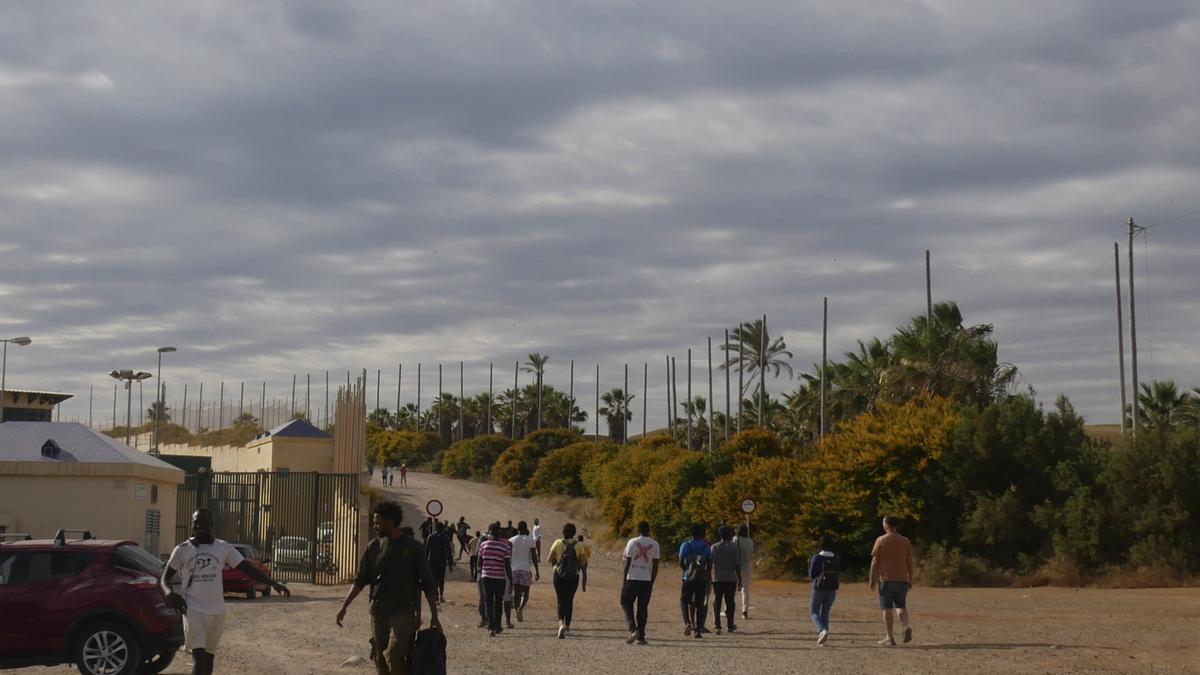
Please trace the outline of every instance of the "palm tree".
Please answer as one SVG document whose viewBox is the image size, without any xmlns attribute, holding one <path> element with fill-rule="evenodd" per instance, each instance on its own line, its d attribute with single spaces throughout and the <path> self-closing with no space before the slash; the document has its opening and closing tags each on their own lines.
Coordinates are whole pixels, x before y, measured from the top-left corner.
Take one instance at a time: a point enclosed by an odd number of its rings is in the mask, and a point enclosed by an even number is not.
<svg viewBox="0 0 1200 675">
<path fill-rule="evenodd" d="M 437 418 L 437 430 L 444 444 L 448 446 L 453 443 L 453 430 L 459 414 L 459 398 L 450 392 L 442 392 L 434 401 L 429 410 L 429 414 Z"/>
<path fill-rule="evenodd" d="M 998 363 L 996 343 L 991 339 L 993 328 L 990 323 L 964 327 L 962 315 L 956 303 L 944 302 L 933 306 L 932 320 L 924 315 L 913 316 L 909 325 L 899 328 L 891 343 L 893 359 L 888 385 L 892 399 L 903 401 L 922 394 L 943 396 L 974 405 L 986 405 L 1005 392 L 1016 379 L 1017 373 L 1015 366 Z"/>
<path fill-rule="evenodd" d="M 566 393 L 559 391 L 548 385 L 543 388 L 543 410 L 545 427 L 562 428 L 573 428 L 574 424 L 586 422 L 588 418 L 588 414 L 577 406 L 572 406 L 570 398 Z"/>
<path fill-rule="evenodd" d="M 615 388 L 601 395 L 601 399 L 604 405 L 597 411 L 607 419 L 610 439 L 620 441 L 624 439 L 626 423 L 632 419 L 632 413 L 629 408 L 629 404 L 635 397 L 631 395 L 626 395 L 621 388 Z"/>
<path fill-rule="evenodd" d="M 415 403 L 408 403 L 395 414 L 396 429 L 410 429 L 416 432 L 420 427 L 420 414 Z"/>
<path fill-rule="evenodd" d="M 526 410 L 525 400 L 520 390 L 511 388 L 503 391 L 497 396 L 493 411 L 494 423 L 505 433 L 516 439 L 523 433 Z"/>
<path fill-rule="evenodd" d="M 528 360 L 521 370 L 535 375 L 536 394 L 536 417 L 534 423 L 534 429 L 541 429 L 542 411 L 542 400 L 543 378 L 546 364 L 551 357 L 535 352 L 528 354 Z"/>
<path fill-rule="evenodd" d="M 1140 416 L 1142 425 L 1148 429 L 1172 430 L 1180 421 L 1179 417 L 1189 411 L 1189 393 L 1179 391 L 1174 381 L 1168 380 L 1154 380 L 1150 383 L 1141 383 L 1138 398 L 1140 406 Z"/>
<path fill-rule="evenodd" d="M 846 352 L 846 364 L 837 364 L 836 372 L 826 375 L 834 375 L 832 383 L 827 381 L 827 390 L 837 398 L 844 411 L 836 416 L 836 420 L 874 410 L 877 402 L 886 389 L 892 364 L 892 353 L 888 346 L 876 337 L 865 343 L 858 339 L 858 352 Z M 836 384 L 835 388 L 829 384 Z"/>
<path fill-rule="evenodd" d="M 771 371 L 773 377 L 778 377 L 780 373 L 786 371 L 789 378 L 794 375 L 793 370 L 787 359 L 794 358 L 782 336 L 775 337 L 773 342 L 761 318 L 754 321 L 741 323 L 730 332 L 729 341 L 721 346 L 726 355 L 726 359 L 719 369 L 735 368 L 739 362 L 746 376 L 741 391 L 741 397 L 745 398 L 747 393 L 756 387 L 755 383 L 760 376 L 760 363 L 765 363 L 765 369 Z M 763 344 L 768 345 L 765 354 L 761 353 Z"/>
<path fill-rule="evenodd" d="M 690 402 L 686 401 L 680 404 L 685 416 L 683 422 L 675 425 L 679 439 L 685 441 L 685 447 L 694 450 L 702 450 L 707 443 L 708 433 L 707 410 L 707 402 L 704 396 L 694 396 Z M 693 435 L 690 439 L 686 438 L 688 426 L 685 421 L 688 417 L 692 418 L 691 430 Z"/>
</svg>

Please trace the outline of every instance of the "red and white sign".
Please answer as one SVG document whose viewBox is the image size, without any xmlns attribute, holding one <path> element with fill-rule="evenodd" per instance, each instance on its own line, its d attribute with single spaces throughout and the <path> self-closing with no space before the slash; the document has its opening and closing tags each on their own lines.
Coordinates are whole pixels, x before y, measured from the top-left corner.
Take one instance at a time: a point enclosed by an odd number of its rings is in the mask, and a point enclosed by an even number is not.
<svg viewBox="0 0 1200 675">
<path fill-rule="evenodd" d="M 426 507 L 427 514 L 432 517 L 439 517 L 443 511 L 443 505 L 438 499 L 432 499 L 427 502 Z"/>
<path fill-rule="evenodd" d="M 742 501 L 740 505 L 740 509 L 744 514 L 749 515 L 753 513 L 757 509 L 757 504 L 755 500 L 748 498 Z"/>
</svg>

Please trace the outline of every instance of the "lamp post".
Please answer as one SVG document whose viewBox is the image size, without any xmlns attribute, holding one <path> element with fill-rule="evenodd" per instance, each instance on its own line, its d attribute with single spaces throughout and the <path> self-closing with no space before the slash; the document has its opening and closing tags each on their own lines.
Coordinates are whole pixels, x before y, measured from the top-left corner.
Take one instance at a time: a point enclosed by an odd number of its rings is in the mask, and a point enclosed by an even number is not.
<svg viewBox="0 0 1200 675">
<path fill-rule="evenodd" d="M 32 341 L 30 337 L 24 336 L 5 339 L 0 339 L 0 343 L 3 343 L 3 356 L 0 362 L 0 423 L 4 422 L 4 410 L 6 407 L 6 367 L 7 345 L 11 343 L 21 346 L 29 345 Z"/>
<path fill-rule="evenodd" d="M 152 448 L 151 454 L 157 456 L 159 453 L 159 429 L 160 419 L 164 412 L 164 398 L 165 394 L 161 377 L 162 354 L 167 353 L 172 353 L 177 351 L 176 347 L 170 346 L 164 346 L 157 348 L 158 359 L 157 374 L 157 387 L 158 395 L 156 398 L 157 403 L 154 413 L 154 428 Z"/>
<path fill-rule="evenodd" d="M 133 381 L 142 381 L 154 376 L 152 374 L 144 371 L 135 372 L 126 368 L 125 370 L 112 370 L 109 374 L 112 378 L 123 381 L 127 390 L 127 419 L 125 440 L 125 444 L 129 445 L 130 440 L 131 422 L 131 401 L 132 389 L 131 385 Z"/>
</svg>

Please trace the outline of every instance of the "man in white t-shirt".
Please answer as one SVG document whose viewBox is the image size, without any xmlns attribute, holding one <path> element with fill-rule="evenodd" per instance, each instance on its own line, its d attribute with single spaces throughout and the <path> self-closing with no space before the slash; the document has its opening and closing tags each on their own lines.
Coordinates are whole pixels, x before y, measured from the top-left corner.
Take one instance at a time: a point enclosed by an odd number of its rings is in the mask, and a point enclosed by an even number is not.
<svg viewBox="0 0 1200 675">
<path fill-rule="evenodd" d="M 540 573 L 534 537 L 529 534 L 528 527 L 526 521 L 520 521 L 517 526 L 518 534 L 509 539 L 512 546 L 511 560 L 513 595 L 513 604 L 515 608 L 518 622 L 523 621 L 523 610 L 529 599 L 529 592 L 533 580 L 540 580 Z"/>
<path fill-rule="evenodd" d="M 269 585 L 277 592 L 290 597 L 290 590 L 283 584 L 269 578 L 252 565 L 230 544 L 212 536 L 212 513 L 207 509 L 199 509 L 193 515 L 193 536 L 174 548 L 164 570 L 160 583 L 169 604 L 184 616 L 185 648 L 193 653 L 193 675 L 212 675 L 216 651 L 223 631 L 225 612 L 223 582 L 223 571 L 226 566 L 237 568 L 258 582 Z M 170 585 L 177 572 L 181 577 L 180 592 L 175 592 Z"/>
<path fill-rule="evenodd" d="M 629 540 L 624 549 L 624 580 L 619 601 L 624 611 L 630 633 L 626 644 L 646 644 L 645 631 L 648 615 L 648 608 L 653 586 L 657 576 L 660 559 L 660 548 L 657 542 L 649 537 L 650 529 L 648 522 L 644 521 L 638 523 L 639 536 Z M 636 619 L 634 608 L 636 600 Z"/>
</svg>

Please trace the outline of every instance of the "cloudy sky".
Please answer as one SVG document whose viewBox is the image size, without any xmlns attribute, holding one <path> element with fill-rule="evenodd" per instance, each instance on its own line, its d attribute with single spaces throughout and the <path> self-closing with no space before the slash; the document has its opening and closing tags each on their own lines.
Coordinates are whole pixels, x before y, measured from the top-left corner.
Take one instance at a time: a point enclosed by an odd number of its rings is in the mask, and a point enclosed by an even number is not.
<svg viewBox="0 0 1200 675">
<path fill-rule="evenodd" d="M 457 363 L 467 361 L 468 389 L 486 387 L 489 360 L 505 371 L 531 350 L 551 354 L 548 381 L 565 389 L 569 359 L 577 360 L 577 389 L 590 392 L 598 362 L 604 389 L 619 385 L 623 364 L 651 365 L 651 426 L 665 418 L 662 357 L 695 348 L 699 368 L 708 336 L 764 313 L 806 371 L 820 356 L 820 298 L 828 295 L 831 355 L 851 349 L 856 339 L 886 334 L 924 309 L 923 250 L 932 249 L 934 300 L 956 300 L 970 323 L 994 323 L 1002 359 L 1015 364 L 1042 401 L 1066 392 L 1092 422 L 1116 422 L 1119 404 L 1112 250 L 1130 216 L 1152 229 L 1136 240 L 1141 375 L 1199 386 L 1200 118 L 1200 7 L 1193 0 L 1130 2 L 616 2 L 364 2 L 0 3 L 0 334 L 33 336 L 32 346 L 9 349 L 8 386 L 74 392 L 62 418 L 87 420 L 89 387 L 94 387 L 97 424 L 112 417 L 112 368 L 154 369 L 156 346 L 178 346 L 163 362 L 170 399 L 203 381 L 210 400 L 220 381 L 288 397 L 292 375 L 335 373 L 365 369 L 383 369 L 384 402 L 394 407 L 397 363 L 405 363 L 404 401 L 415 398 L 415 363 L 424 363 L 426 403 L 439 360 L 457 388 Z"/>
</svg>

